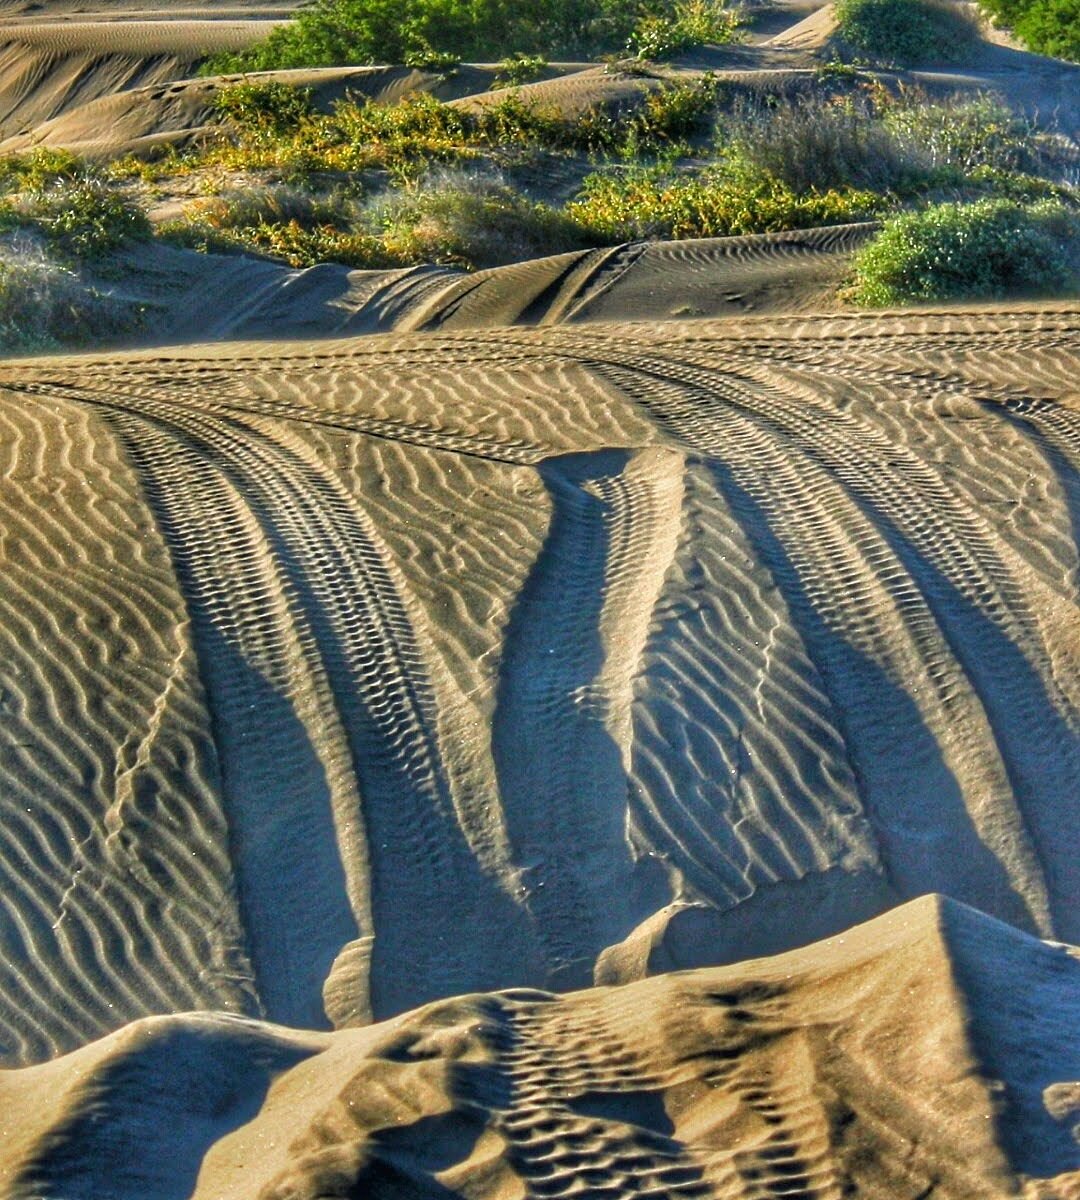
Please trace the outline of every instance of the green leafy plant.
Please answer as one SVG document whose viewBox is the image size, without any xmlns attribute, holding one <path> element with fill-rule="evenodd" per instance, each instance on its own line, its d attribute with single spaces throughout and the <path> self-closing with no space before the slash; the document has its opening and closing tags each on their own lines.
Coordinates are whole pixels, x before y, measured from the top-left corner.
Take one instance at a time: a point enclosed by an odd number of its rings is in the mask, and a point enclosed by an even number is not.
<svg viewBox="0 0 1080 1200">
<path fill-rule="evenodd" d="M 639 21 L 629 40 L 628 49 L 641 59 L 658 60 L 671 57 L 685 50 L 705 44 L 725 44 L 736 39 L 740 31 L 740 22 L 737 12 L 728 6 L 725 0 L 676 0 L 675 4 L 666 10 L 646 13 Z"/>
<path fill-rule="evenodd" d="M 850 46 L 878 60 L 905 64 L 937 61 L 948 62 L 961 58 L 976 36 L 977 25 L 952 0 L 837 0 L 835 10 L 840 35 Z"/>
<path fill-rule="evenodd" d="M 947 203 L 894 217 L 856 258 L 850 299 L 863 306 L 884 306 L 962 298 L 995 298 L 1018 293 L 1056 293 L 1076 284 L 1080 226 L 1076 210 L 1055 199 L 1026 205 L 997 197 L 969 203 Z"/>
<path fill-rule="evenodd" d="M 760 172 L 715 170 L 701 174 L 678 175 L 662 170 L 638 170 L 621 174 L 599 173 L 586 179 L 582 196 L 568 207 L 568 214 L 601 241 L 625 241 L 646 238 L 676 238 L 714 237 L 776 231 L 855 221 L 874 215 L 885 206 L 885 199 L 875 193 L 847 187 L 822 191 L 814 189 L 800 194 L 781 180 Z"/>
<path fill-rule="evenodd" d="M 237 127 L 257 138 L 276 139 L 296 132 L 304 122 L 312 116 L 311 89 L 293 86 L 277 81 L 243 81 L 223 87 L 214 95 L 213 106 L 220 115 Z"/>
<path fill-rule="evenodd" d="M 1080 0 L 980 0 L 980 5 L 991 17 L 1010 27 L 1022 43 L 1035 52 L 1080 63 Z"/>
<path fill-rule="evenodd" d="M 95 257 L 117 249 L 131 241 L 149 237 L 150 226 L 145 214 L 120 193 L 102 182 L 87 177 L 71 180 L 58 180 L 40 190 L 18 194 L 0 201 L 0 232 L 22 229 L 34 230 L 63 257 L 76 260 Z"/>
<path fill-rule="evenodd" d="M 542 77 L 548 66 L 546 58 L 539 54 L 530 55 L 518 53 L 504 58 L 499 65 L 499 70 L 492 84 L 492 89 L 521 86 Z"/>
</svg>

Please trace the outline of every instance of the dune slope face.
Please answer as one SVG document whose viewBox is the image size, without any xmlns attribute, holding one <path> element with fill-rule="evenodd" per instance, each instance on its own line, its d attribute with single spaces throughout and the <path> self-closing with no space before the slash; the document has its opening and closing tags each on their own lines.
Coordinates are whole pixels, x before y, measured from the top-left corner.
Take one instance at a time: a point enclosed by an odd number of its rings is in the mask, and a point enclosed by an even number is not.
<svg viewBox="0 0 1080 1200">
<path fill-rule="evenodd" d="M 511 986 L 564 990 L 782 951 L 837 932 L 922 892 L 941 891 L 1040 936 L 1080 942 L 1080 881 L 1074 844 L 1080 776 L 1077 734 L 1077 310 L 467 332 L 10 363 L 0 373 L 2 868 L 0 1039 L 8 1065 L 37 1063 L 145 1015 L 211 1008 L 311 1029 L 367 1023 L 451 995 Z"/>
<path fill-rule="evenodd" d="M 567 1196 L 835 1200 L 844 1197 L 1047 1200 L 1077 1195 L 1080 1153 L 1073 1131 L 1080 1110 L 1079 953 L 1040 942 L 954 902 L 927 897 L 803 952 L 566 995 L 522 989 L 443 1000 L 380 1026 L 319 1035 L 210 1014 L 147 1019 L 63 1059 L 0 1077 L 5 1110 L 7 1194 L 83 1200 L 192 1196 L 197 1200 L 313 1200 L 330 1197 L 494 1200 Z"/>
</svg>

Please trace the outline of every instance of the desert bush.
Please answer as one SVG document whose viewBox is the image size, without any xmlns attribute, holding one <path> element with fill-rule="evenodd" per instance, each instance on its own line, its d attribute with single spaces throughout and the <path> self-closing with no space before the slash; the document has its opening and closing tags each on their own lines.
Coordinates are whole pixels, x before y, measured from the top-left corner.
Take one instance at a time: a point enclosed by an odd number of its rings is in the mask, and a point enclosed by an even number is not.
<svg viewBox="0 0 1080 1200">
<path fill-rule="evenodd" d="M 230 190 L 194 201 L 188 207 L 189 219 L 219 230 L 236 229 L 275 224 L 296 224 L 305 228 L 330 227 L 347 228 L 352 215 L 349 203 L 339 196 L 318 197 L 295 187 L 278 184 Z"/>
<path fill-rule="evenodd" d="M 1078 247 L 1080 243 L 1080 219 L 1075 210 L 1056 200 L 1023 205 L 1007 199 L 991 198 L 971 203 L 948 203 L 894 217 L 856 258 L 851 299 L 865 306 L 883 306 L 959 298 L 995 298 L 1011 293 L 1058 293 L 1076 281 Z"/>
<path fill-rule="evenodd" d="M 949 166 L 964 172 L 986 166 L 1012 171 L 1030 171 L 1039 165 L 1040 155 L 1036 129 L 1031 122 L 1017 115 L 1000 101 L 990 96 L 957 99 L 947 102 L 930 102 L 916 94 L 905 102 L 889 106 L 881 116 L 884 129 L 909 157 L 920 160 L 927 166 Z"/>
<path fill-rule="evenodd" d="M 821 191 L 814 189 L 800 193 L 782 180 L 760 172 L 716 170 L 699 174 L 674 175 L 663 171 L 641 170 L 623 174 L 599 173 L 586 179 L 582 196 L 568 207 L 568 214 L 597 239 L 610 242 L 651 238 L 676 238 L 713 237 L 776 231 L 861 220 L 879 211 L 885 203 L 881 195 L 848 187 Z"/>
<path fill-rule="evenodd" d="M 222 87 L 214 96 L 213 106 L 219 114 L 238 128 L 255 137 L 280 138 L 296 132 L 305 120 L 312 116 L 311 89 L 292 86 L 279 81 L 243 82 Z"/>
<path fill-rule="evenodd" d="M 39 190 L 62 181 L 72 181 L 86 173 L 85 163 L 71 152 L 44 147 L 40 147 L 26 154 L 0 157 L 0 191 L 10 191 Z"/>
<path fill-rule="evenodd" d="M 641 17 L 628 42 L 628 49 L 642 59 L 659 60 L 670 57 L 690 48 L 706 44 L 724 44 L 735 40 L 739 34 L 740 24 L 737 12 L 726 4 L 726 0 L 677 0 L 665 11 L 647 13 Z"/>
<path fill-rule="evenodd" d="M 229 107 L 223 133 L 216 145 L 199 152 L 199 162 L 235 169 L 272 169 L 297 178 L 318 171 L 356 172 L 380 167 L 402 180 L 414 179 L 430 165 L 464 163 L 486 154 L 517 154 L 526 148 L 585 153 L 634 155 L 659 153 L 705 125 L 716 103 L 717 83 L 707 76 L 692 83 L 659 87 L 634 106 L 618 111 L 602 105 L 568 119 L 557 110 L 527 100 L 514 89 L 496 102 L 469 111 L 443 103 L 428 94 L 414 94 L 397 103 L 340 102 L 331 114 L 312 114 L 280 132 L 268 137 L 263 101 L 253 105 L 247 92 L 240 93 Z"/>
<path fill-rule="evenodd" d="M 277 29 L 264 42 L 241 53 L 214 56 L 201 67 L 204 73 L 372 63 L 410 63 L 441 68 L 461 60 L 517 59 L 528 62 L 539 56 L 591 55 L 628 46 L 644 57 L 662 57 L 694 44 L 731 41 L 738 29 L 737 17 L 723 0 L 544 0 L 544 4 L 517 0 L 320 0 Z"/>
<path fill-rule="evenodd" d="M 857 96 L 830 98 L 813 95 L 793 98 L 783 105 L 743 104 L 719 123 L 719 147 L 729 159 L 784 182 L 797 193 L 848 186 L 870 190 L 907 192 L 917 185 L 922 174 L 917 157 L 878 118 L 871 102 Z"/>
<path fill-rule="evenodd" d="M 1035 52 L 1080 63 L 1080 0 L 980 0 L 981 7 L 992 17 L 1011 28 L 1022 43 Z"/>
<path fill-rule="evenodd" d="M 837 0 L 835 8 L 841 37 L 852 47 L 876 59 L 904 64 L 934 61 L 954 61 L 962 57 L 976 36 L 977 26 L 952 0 Z"/>
<path fill-rule="evenodd" d="M 38 190 L 20 193 L 0 201 L 0 232 L 24 229 L 36 231 L 61 255 L 73 259 L 91 258 L 119 248 L 129 241 L 149 237 L 150 226 L 145 214 L 122 195 L 103 182 L 88 178 L 58 180 Z"/>
<path fill-rule="evenodd" d="M 123 335 L 138 328 L 144 316 L 143 307 L 112 295 L 86 283 L 76 271 L 53 260 L 42 247 L 31 239 L 9 240 L 0 245 L 0 353 L 40 352 Z"/>
<path fill-rule="evenodd" d="M 499 71 L 492 83 L 492 89 L 520 86 L 541 78 L 549 64 L 542 54 L 530 55 L 517 53 L 504 58 L 499 66 Z"/>
<path fill-rule="evenodd" d="M 638 18 L 638 4 L 630 0 L 544 0 L 544 4 L 518 0 L 321 0 L 272 32 L 264 42 L 240 54 L 216 55 L 202 69 L 208 73 L 260 69 L 413 61 L 435 54 L 470 60 L 499 58 L 511 55 L 590 53 L 624 44 Z"/>
<path fill-rule="evenodd" d="M 378 231 L 388 256 L 403 264 L 433 262 L 475 268 L 491 267 L 580 248 L 587 244 L 586 236 L 574 220 L 544 204 L 528 199 L 496 176 L 441 172 L 430 176 L 413 188 L 392 192 L 371 207 L 368 227 Z"/>
</svg>

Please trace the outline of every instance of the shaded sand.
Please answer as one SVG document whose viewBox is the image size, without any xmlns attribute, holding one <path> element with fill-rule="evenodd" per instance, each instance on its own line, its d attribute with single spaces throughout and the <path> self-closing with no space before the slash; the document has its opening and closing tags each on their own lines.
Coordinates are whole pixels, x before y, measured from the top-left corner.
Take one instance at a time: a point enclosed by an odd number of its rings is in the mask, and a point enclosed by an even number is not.
<svg viewBox="0 0 1080 1200">
<path fill-rule="evenodd" d="M 33 1064 L 147 1014 L 210 1007 L 308 1028 L 365 1022 L 459 993 L 525 985 L 561 990 L 791 949 L 928 891 L 943 892 L 1041 936 L 1080 942 L 1077 544 L 1078 310 L 1065 304 L 1032 310 L 425 332 L 310 343 L 257 343 L 7 363 L 0 368 L 0 804 L 0 1045 L 7 1064 Z"/>
<path fill-rule="evenodd" d="M 334 336 L 380 332 L 480 328 L 496 325 L 548 325 L 621 319 L 662 321 L 754 313 L 819 311 L 839 306 L 835 295 L 849 273 L 852 254 L 877 227 L 870 223 L 773 234 L 667 243 L 639 243 L 570 253 L 472 273 L 434 266 L 366 272 L 328 263 L 304 270 L 250 257 L 206 255 L 161 244 L 138 246 L 124 258 L 125 274 L 101 280 L 103 288 L 150 307 L 142 338 L 152 344 L 219 339 Z"/>
<path fill-rule="evenodd" d="M 1080 1150 L 1072 1130 L 1080 1117 L 1080 952 L 1038 941 L 954 902 L 927 896 L 807 951 L 563 996 L 522 989 L 444 1001 L 370 1029 L 316 1035 L 209 1014 L 148 1019 L 53 1063 L 0 1075 L 5 1114 L 4 1194 L 60 1199 L 314 1200 L 325 1197 L 498 1200 L 529 1197 L 826 1198 L 849 1196 L 954 1200 L 1048 1200 L 1078 1194 Z"/>
</svg>

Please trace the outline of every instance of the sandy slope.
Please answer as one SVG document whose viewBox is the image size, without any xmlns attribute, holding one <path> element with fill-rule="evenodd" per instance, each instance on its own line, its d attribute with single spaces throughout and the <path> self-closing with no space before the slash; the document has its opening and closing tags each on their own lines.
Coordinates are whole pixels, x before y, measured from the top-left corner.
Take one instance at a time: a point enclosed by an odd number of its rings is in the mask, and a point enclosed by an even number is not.
<svg viewBox="0 0 1080 1200">
<path fill-rule="evenodd" d="M 1039 942 L 953 902 L 927 897 L 804 952 L 565 996 L 522 989 L 444 1001 L 370 1029 L 317 1035 L 210 1014 L 146 1020 L 56 1062 L 0 1076 L 5 1115 L 4 1195 L 52 1200 L 173 1200 L 314 1200 L 329 1197 L 496 1200 L 565 1196 L 831 1200 L 845 1196 L 955 1200 L 1073 1197 L 1080 1182 L 1080 1151 L 1072 1132 L 1080 1111 L 1080 952 Z"/>
<path fill-rule="evenodd" d="M 285 15 L 247 14 L 240 5 L 227 16 L 209 6 L 207 13 L 194 6 L 171 14 L 167 5 L 155 12 L 131 12 L 99 5 L 103 11 L 80 12 L 65 20 L 61 12 L 46 20 L 39 14 L 11 18 L 0 10 L 0 138 L 27 133 L 69 110 L 128 89 L 157 86 L 190 76 L 197 61 L 213 51 L 242 48 L 264 37 Z"/>
<path fill-rule="evenodd" d="M 0 1030 L 8 1063 L 33 1063 L 147 1013 L 212 1007 L 311 1028 L 387 1016 L 440 996 L 513 985 L 565 988 L 784 950 L 935 889 L 1043 935 L 1080 941 L 1080 885 L 1073 843 L 1080 772 L 1077 586 L 1077 310 L 1024 311 L 435 333 L 292 345 L 254 344 L 7 364 L 0 375 L 2 834 Z"/>
<path fill-rule="evenodd" d="M 614 319 L 666 321 L 677 318 L 820 310 L 837 307 L 836 292 L 849 273 L 852 253 L 874 230 L 872 223 L 778 234 L 667 243 L 641 243 L 570 253 L 473 273 L 431 266 L 385 271 L 360 271 L 329 263 L 303 270 L 249 257 L 206 255 L 158 244 L 136 247 L 125 259 L 125 274 L 102 279 L 102 286 L 150 307 L 141 339 L 152 344 L 198 340 L 347 335 L 365 333 L 575 323 Z"/>
</svg>

